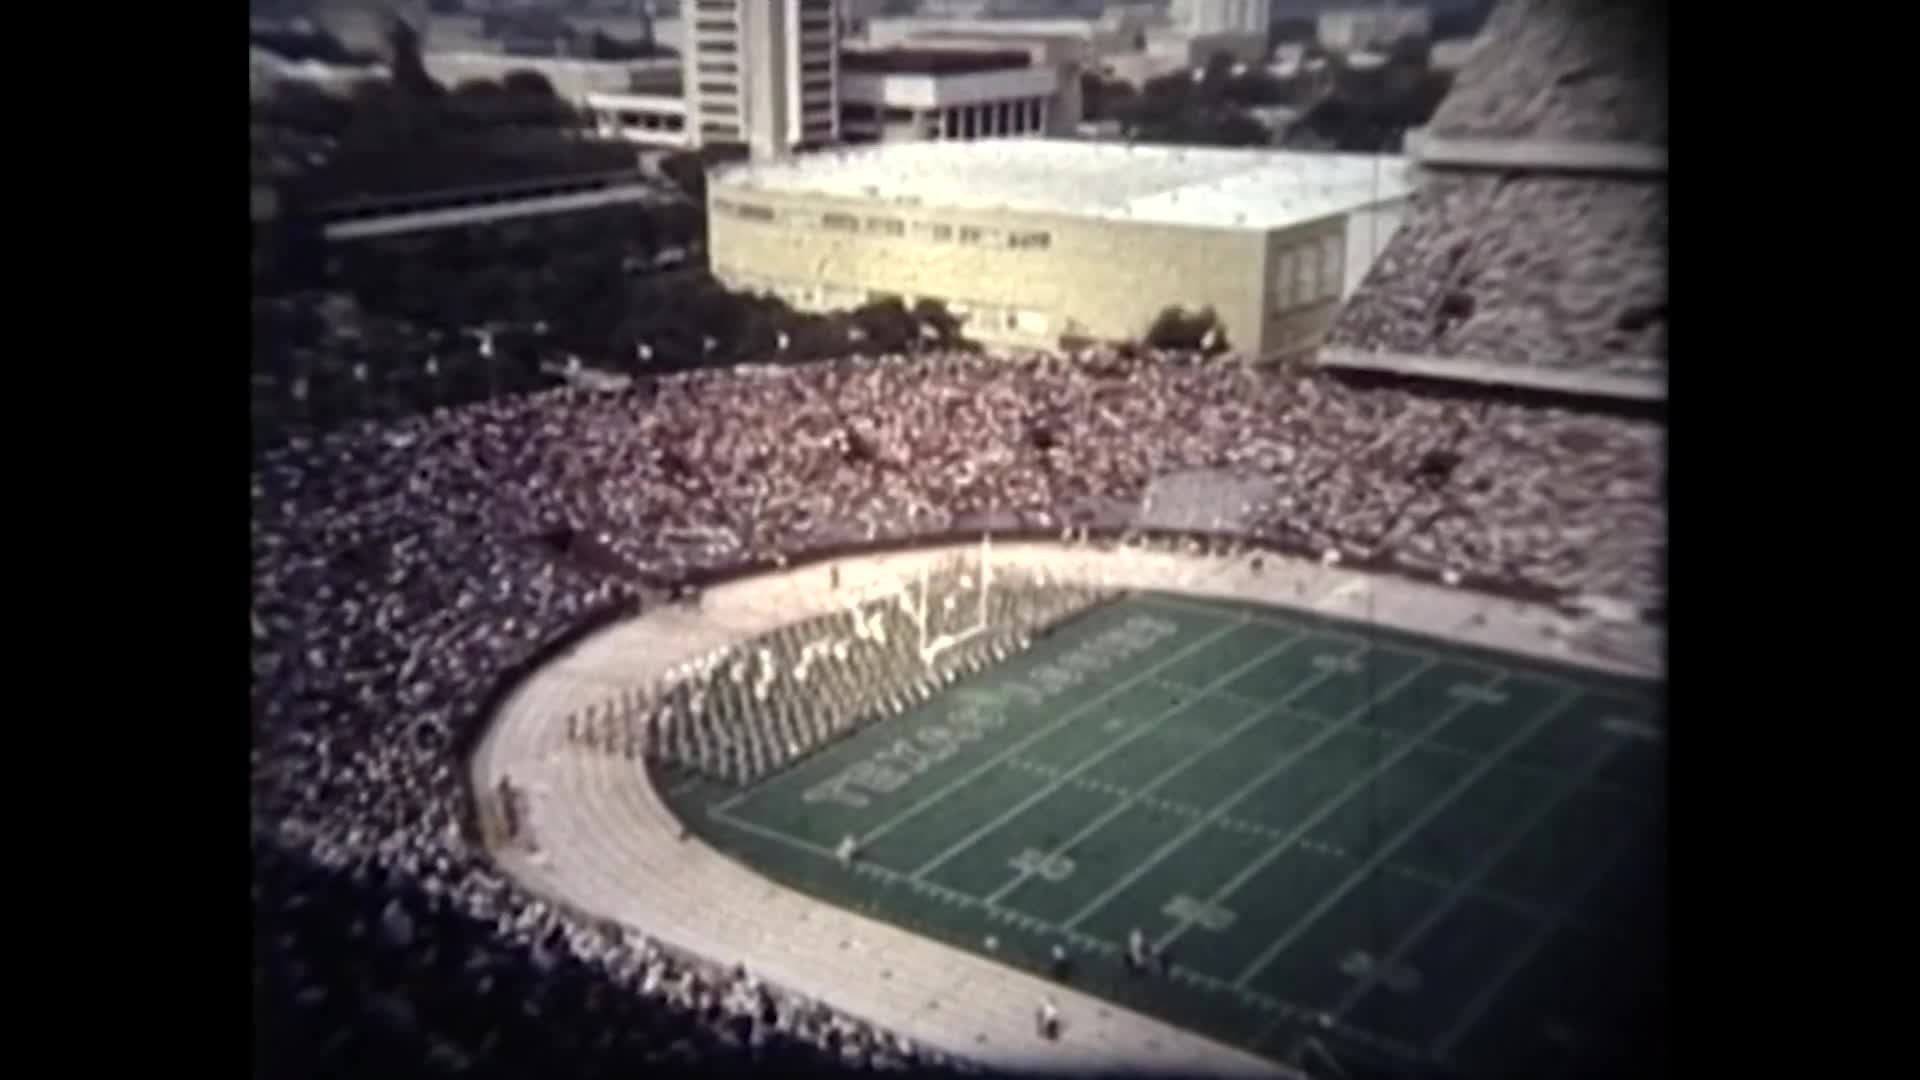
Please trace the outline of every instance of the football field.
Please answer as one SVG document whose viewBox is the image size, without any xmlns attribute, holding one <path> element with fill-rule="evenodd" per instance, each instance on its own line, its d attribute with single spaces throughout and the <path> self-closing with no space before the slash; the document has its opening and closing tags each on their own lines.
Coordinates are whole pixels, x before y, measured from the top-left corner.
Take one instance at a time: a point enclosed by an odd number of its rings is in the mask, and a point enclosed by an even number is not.
<svg viewBox="0 0 1920 1080">
<path fill-rule="evenodd" d="M 1657 686 L 1284 610 L 1164 594 L 1134 594 L 1065 625 L 1027 651 L 746 789 L 669 775 L 660 784 L 682 819 L 712 845 L 785 884 L 1009 964 L 1046 972 L 1056 942 L 1069 952 L 1068 981 L 1079 989 L 1311 1071 L 1367 1072 L 1548 1078 L 1632 1069 L 1648 1020 L 1663 1011 L 1664 724 Z M 1164 950 L 1165 975 L 1132 975 L 1121 961 L 1133 929 Z M 834 849 L 848 835 L 858 840 L 858 859 L 844 868 Z"/>
</svg>

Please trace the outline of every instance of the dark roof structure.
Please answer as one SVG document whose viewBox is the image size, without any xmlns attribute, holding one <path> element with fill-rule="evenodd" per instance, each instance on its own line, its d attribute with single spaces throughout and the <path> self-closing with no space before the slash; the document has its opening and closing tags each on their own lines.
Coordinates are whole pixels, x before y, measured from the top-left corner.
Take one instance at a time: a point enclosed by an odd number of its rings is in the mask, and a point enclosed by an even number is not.
<svg viewBox="0 0 1920 1080">
<path fill-rule="evenodd" d="M 1030 56 L 1025 51 L 978 51 L 932 48 L 892 48 L 883 50 L 843 50 L 840 56 L 840 68 L 845 73 L 888 74 L 960 75 L 1027 68 L 1031 66 Z"/>
</svg>

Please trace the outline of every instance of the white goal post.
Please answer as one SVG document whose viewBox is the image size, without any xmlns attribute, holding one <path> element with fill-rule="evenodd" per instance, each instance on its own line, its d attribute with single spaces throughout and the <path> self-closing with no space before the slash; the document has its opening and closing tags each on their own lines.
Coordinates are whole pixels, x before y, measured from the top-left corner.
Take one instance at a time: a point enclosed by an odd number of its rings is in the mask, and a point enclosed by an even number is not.
<svg viewBox="0 0 1920 1080">
<path fill-rule="evenodd" d="M 920 597 L 915 606 L 919 627 L 919 651 L 923 664 L 930 666 L 941 652 L 965 642 L 987 630 L 991 586 L 990 534 L 983 533 L 979 550 L 979 565 L 974 577 L 978 597 L 977 616 L 974 625 L 938 636 L 929 642 L 927 635 L 927 621 L 929 602 L 926 563 L 922 564 Z"/>
</svg>

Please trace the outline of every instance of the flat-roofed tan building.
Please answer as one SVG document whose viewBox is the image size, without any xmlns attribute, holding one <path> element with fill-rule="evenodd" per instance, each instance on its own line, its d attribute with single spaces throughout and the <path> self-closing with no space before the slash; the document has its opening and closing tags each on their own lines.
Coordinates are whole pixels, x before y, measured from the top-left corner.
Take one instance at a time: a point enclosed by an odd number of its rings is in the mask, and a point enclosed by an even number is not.
<svg viewBox="0 0 1920 1080">
<path fill-rule="evenodd" d="M 734 289 L 771 293 L 804 310 L 837 310 L 885 296 L 938 300 L 967 319 L 968 336 L 990 342 L 1051 347 L 1067 336 L 1112 340 L 1138 339 L 1168 306 L 1215 309 L 1234 348 L 1257 355 L 1285 355 L 1316 347 L 1331 322 L 1341 297 L 1383 244 L 1410 190 L 1406 163 L 1398 158 L 1017 139 L 985 142 L 905 142 L 812 154 L 786 162 L 745 164 L 718 173 L 709 184 L 709 255 L 715 275 Z"/>
</svg>

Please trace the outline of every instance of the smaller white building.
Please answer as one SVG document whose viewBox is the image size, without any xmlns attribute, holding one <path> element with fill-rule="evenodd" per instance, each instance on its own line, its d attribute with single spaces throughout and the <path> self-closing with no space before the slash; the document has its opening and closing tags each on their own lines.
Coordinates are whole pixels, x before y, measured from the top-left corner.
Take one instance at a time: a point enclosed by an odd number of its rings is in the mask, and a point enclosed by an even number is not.
<svg viewBox="0 0 1920 1080">
<path fill-rule="evenodd" d="M 1402 39 L 1427 37 L 1431 30 L 1431 15 L 1426 7 L 1386 8 L 1375 6 L 1345 8 L 1320 12 L 1316 20 L 1316 36 L 1321 46 L 1332 52 L 1341 53 L 1384 48 Z"/>
<path fill-rule="evenodd" d="M 1171 23 L 1192 35 L 1237 34 L 1254 34 L 1264 39 L 1272 20 L 1271 0 L 1174 0 L 1170 11 Z"/>
<path fill-rule="evenodd" d="M 1071 131 L 1080 118 L 1062 98 L 1062 72 L 1054 66 L 1034 63 L 1029 52 L 1014 50 L 985 51 L 925 47 L 867 51 L 845 50 L 841 56 L 840 108 L 842 137 L 850 143 L 1036 136 Z"/>
</svg>

